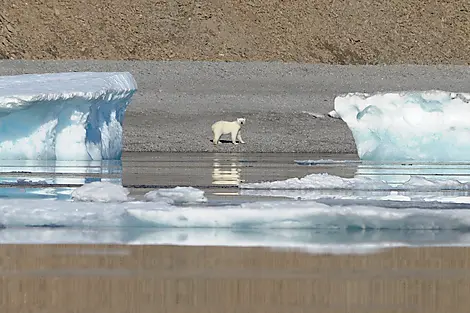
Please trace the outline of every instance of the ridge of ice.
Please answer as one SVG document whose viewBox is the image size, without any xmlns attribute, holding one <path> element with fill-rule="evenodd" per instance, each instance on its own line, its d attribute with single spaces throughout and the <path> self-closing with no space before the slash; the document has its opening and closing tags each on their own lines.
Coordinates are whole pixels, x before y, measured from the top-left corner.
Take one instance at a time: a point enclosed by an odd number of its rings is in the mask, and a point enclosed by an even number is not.
<svg viewBox="0 0 470 313">
<path fill-rule="evenodd" d="M 389 189 L 390 185 L 382 181 L 376 180 L 369 178 L 357 177 L 359 178 L 344 178 L 326 173 L 321 173 L 319 174 L 310 174 L 300 178 L 295 177 L 284 180 L 266 182 L 246 183 L 241 183 L 239 186 L 240 189 L 312 189 L 363 189 L 367 190 L 384 189 Z"/>
<path fill-rule="evenodd" d="M 295 163 L 299 165 L 316 165 L 335 164 L 335 165 L 342 164 L 347 164 L 345 165 L 354 164 L 361 164 L 361 160 L 342 160 L 326 159 L 322 159 L 316 160 L 312 159 L 309 159 L 305 160 L 294 160 Z"/>
<path fill-rule="evenodd" d="M 363 177 L 344 178 L 326 173 L 321 173 L 317 174 L 310 174 L 300 178 L 295 177 L 284 180 L 252 183 L 241 183 L 238 188 L 243 189 L 291 190 L 320 189 L 361 190 L 395 190 L 399 189 L 416 191 L 421 190 L 425 191 L 438 190 L 470 190 L 470 183 L 463 183 L 457 180 L 447 179 L 430 179 L 418 176 L 411 176 L 408 180 L 403 183 L 395 184 L 390 184 L 382 180 Z"/>
<path fill-rule="evenodd" d="M 316 190 L 270 189 L 244 189 L 239 193 L 244 196 L 268 197 L 287 198 L 294 199 L 302 201 L 311 200 L 326 204 L 357 205 L 364 204 L 376 206 L 381 206 L 389 208 L 407 208 L 411 207 L 422 208 L 433 206 L 452 208 L 465 208 L 470 209 L 470 196 L 469 191 L 425 192 L 415 192 L 390 190 L 373 191 L 345 190 L 341 192 L 335 191 Z"/>
<path fill-rule="evenodd" d="M 431 90 L 427 91 L 414 91 L 367 93 L 349 93 L 337 96 L 334 101 L 334 109 L 351 130 L 355 141 L 359 157 L 363 160 L 384 161 L 405 161 L 414 160 L 436 162 L 469 161 L 470 155 L 470 94 L 450 92 L 438 90 Z"/>
<path fill-rule="evenodd" d="M 137 89 L 137 85 L 132 75 L 127 72 L 79 72 L 77 73 L 60 73 L 30 74 L 0 77 L 0 159 L 59 160 L 89 160 L 120 159 L 122 151 L 122 123 L 125 111 Z"/>
<path fill-rule="evenodd" d="M 54 200 L 43 200 L 39 206 L 37 200 L 23 199 L 0 199 L 0 225 L 7 228 L 18 227 L 143 227 L 160 229 L 175 228 L 226 228 L 242 230 L 261 229 L 329 229 L 358 230 L 470 230 L 470 209 L 454 209 L 434 207 L 421 209 L 412 207 L 399 209 L 368 205 L 332 205 L 311 201 L 263 201 L 224 206 L 201 205 L 185 206 L 177 206 L 165 203 L 138 201 L 119 203 L 78 202 Z"/>
<path fill-rule="evenodd" d="M 71 197 L 74 201 L 93 202 L 123 202 L 128 201 L 129 190 L 120 185 L 108 182 L 95 182 L 87 183 L 77 188 L 71 193 Z"/>
<path fill-rule="evenodd" d="M 178 204 L 202 203 L 207 202 L 207 198 L 204 195 L 204 191 L 193 187 L 182 187 L 178 186 L 173 188 L 163 188 L 151 191 L 145 194 L 144 198 L 148 201 L 158 202 L 162 201 L 166 201 L 167 203 Z"/>
<path fill-rule="evenodd" d="M 467 233 L 457 231 L 411 230 L 397 231 L 354 231 L 350 232 L 340 230 L 336 231 L 328 230 L 323 231 L 313 230 L 251 230 L 246 232 L 228 229 L 158 229 L 138 228 L 112 229 L 94 228 L 79 229 L 67 228 L 8 228 L 0 231 L 0 244 L 62 244 L 66 243 L 77 244 L 166 245 L 205 246 L 264 247 L 277 250 L 295 250 L 315 254 L 319 253 L 344 254 L 358 254 L 375 252 L 394 247 L 470 246 L 470 238 Z M 124 248 L 115 250 L 90 249 L 84 253 L 127 254 L 128 250 Z"/>
<path fill-rule="evenodd" d="M 96 181 L 94 182 L 86 183 L 71 192 L 71 199 L 78 202 L 122 202 L 133 201 L 134 198 L 129 197 L 129 190 L 121 185 L 104 181 Z M 171 188 L 162 188 L 150 191 L 144 195 L 144 199 L 148 202 L 154 202 L 162 204 L 195 204 L 207 202 L 207 198 L 204 195 L 204 191 L 193 187 L 182 187 L 178 186 Z"/>
</svg>

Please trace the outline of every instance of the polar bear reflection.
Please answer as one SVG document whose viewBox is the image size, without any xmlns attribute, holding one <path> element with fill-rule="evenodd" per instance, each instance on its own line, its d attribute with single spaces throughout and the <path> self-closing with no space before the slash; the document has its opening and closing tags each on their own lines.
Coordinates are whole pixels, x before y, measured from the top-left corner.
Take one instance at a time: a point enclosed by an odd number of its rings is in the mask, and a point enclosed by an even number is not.
<svg viewBox="0 0 470 313">
<path fill-rule="evenodd" d="M 241 168 L 239 167 L 239 163 L 235 160 L 226 160 L 214 159 L 212 175 L 212 185 L 238 185 L 243 181 L 241 178 Z"/>
</svg>

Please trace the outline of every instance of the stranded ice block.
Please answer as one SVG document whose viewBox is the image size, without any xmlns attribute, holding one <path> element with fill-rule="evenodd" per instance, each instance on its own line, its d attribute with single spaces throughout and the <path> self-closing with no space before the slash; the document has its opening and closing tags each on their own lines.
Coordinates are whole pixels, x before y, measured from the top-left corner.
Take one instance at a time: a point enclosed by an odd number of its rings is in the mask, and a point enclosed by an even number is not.
<svg viewBox="0 0 470 313">
<path fill-rule="evenodd" d="M 75 72 L 73 73 L 60 73 L 34 74 L 0 77 L 0 159 L 61 160 L 105 160 L 120 159 L 122 151 L 122 123 L 125 111 L 138 87 L 132 75 L 126 72 Z"/>
<path fill-rule="evenodd" d="M 412 161 L 437 162 L 470 161 L 470 94 L 431 90 L 429 91 L 417 91 L 378 93 L 373 94 L 363 93 L 349 93 L 336 97 L 334 103 L 335 110 L 344 122 L 346 122 L 353 135 L 359 156 L 362 160 L 379 161 Z"/>
</svg>

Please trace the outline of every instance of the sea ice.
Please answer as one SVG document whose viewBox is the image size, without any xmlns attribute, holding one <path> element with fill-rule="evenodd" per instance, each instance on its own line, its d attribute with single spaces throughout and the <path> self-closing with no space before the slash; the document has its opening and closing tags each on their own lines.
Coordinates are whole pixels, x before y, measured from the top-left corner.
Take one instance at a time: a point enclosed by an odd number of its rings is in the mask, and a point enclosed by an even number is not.
<svg viewBox="0 0 470 313">
<path fill-rule="evenodd" d="M 121 202 L 128 201 L 129 190 L 120 185 L 107 182 L 96 181 L 96 182 L 87 183 L 76 189 L 71 193 L 71 196 L 74 201 L 101 202 Z"/>
<path fill-rule="evenodd" d="M 452 209 L 442 204 L 427 208 L 391 208 L 369 205 L 332 205 L 311 201 L 297 201 L 293 200 L 275 201 L 262 201 L 223 206 L 214 206 L 210 205 L 178 206 L 165 203 L 138 201 L 115 203 L 83 202 L 52 200 L 40 200 L 20 199 L 0 199 L 0 225 L 5 228 L 28 227 L 127 227 L 163 229 L 174 228 L 201 228 L 212 229 L 219 228 L 249 231 L 256 229 L 305 229 L 318 230 L 339 229 L 356 231 L 365 230 L 470 230 L 470 209 Z"/>
<path fill-rule="evenodd" d="M 207 202 L 207 199 L 204 195 L 204 191 L 193 187 L 182 187 L 178 186 L 173 188 L 164 188 L 151 191 L 145 194 L 144 198 L 148 201 L 158 202 L 163 201 L 173 204 L 190 204 Z"/>
<path fill-rule="evenodd" d="M 430 179 L 418 176 L 411 176 L 408 180 L 403 183 L 397 184 L 390 184 L 384 181 L 367 177 L 362 177 L 344 178 L 326 173 L 310 174 L 300 178 L 290 178 L 285 180 L 250 183 L 243 183 L 239 185 L 239 189 L 254 189 L 277 190 L 368 190 L 397 190 L 430 191 L 453 190 L 470 190 L 470 183 L 463 183 L 457 180 L 447 179 Z"/>
<path fill-rule="evenodd" d="M 0 159 L 21 160 L 91 160 L 120 159 L 122 148 L 122 123 L 125 111 L 138 87 L 132 75 L 126 72 L 79 72 L 77 73 L 60 73 L 34 74 L 0 77 Z"/>
<path fill-rule="evenodd" d="M 365 93 L 350 93 L 336 97 L 334 103 L 335 110 L 342 120 L 346 122 L 352 133 L 356 144 L 359 157 L 363 160 L 380 161 L 416 161 L 437 162 L 470 161 L 470 103 L 470 94 L 432 90 L 428 91 L 411 91 L 369 94 Z"/>
<path fill-rule="evenodd" d="M 470 208 L 450 208 L 444 204 L 421 208 L 410 207 L 402 208 L 390 208 L 373 205 L 340 205 L 320 203 L 315 201 L 263 201 L 222 206 L 203 205 L 177 206 L 163 202 L 134 201 L 115 203 L 48 200 L 12 199 L 0 199 L 0 243 L 98 243 L 197 245 L 230 246 L 258 246 L 282 249 L 299 249 L 310 252 L 352 253 L 367 252 L 395 246 L 434 246 L 445 245 L 468 246 L 470 242 L 468 234 L 470 227 Z"/>
<path fill-rule="evenodd" d="M 241 183 L 238 188 L 245 189 L 275 189 L 279 190 L 294 189 L 351 189 L 374 190 L 386 190 L 391 188 L 391 186 L 382 181 L 364 177 L 350 178 L 344 178 L 326 173 L 321 173 L 319 174 L 310 174 L 300 178 L 295 177 L 280 181 L 261 182 L 253 183 Z"/>
<path fill-rule="evenodd" d="M 287 249 L 312 253 L 353 254 L 372 253 L 394 247 L 452 246 L 470 246 L 470 237 L 465 233 L 454 231 L 417 230 L 391 231 L 373 230 L 369 231 L 317 230 L 279 230 L 253 229 L 245 232 L 235 229 L 210 229 L 190 228 L 186 229 L 178 228 L 163 229 L 135 228 L 87 228 L 83 229 L 65 228 L 45 228 L 37 227 L 25 228 L 9 228 L 0 230 L 0 244 L 100 244 L 157 245 L 211 246 L 264 247 L 279 250 Z M 94 249 L 80 250 L 82 254 L 90 254 L 125 255 L 129 253 L 125 247 L 113 249 Z"/>
<path fill-rule="evenodd" d="M 134 199 L 129 196 L 129 190 L 121 185 L 105 181 L 97 181 L 84 184 L 71 192 L 71 200 L 85 202 L 120 202 L 133 201 Z M 144 199 L 148 202 L 155 202 L 155 205 L 162 204 L 195 204 L 207 202 L 207 199 L 204 195 L 204 191 L 193 187 L 180 187 L 179 186 L 172 188 L 163 188 L 150 191 L 144 195 Z"/>
<path fill-rule="evenodd" d="M 345 190 L 341 191 L 311 190 L 277 190 L 255 189 L 244 189 L 239 193 L 243 196 L 262 197 L 289 198 L 303 201 L 310 200 L 330 205 L 367 205 L 401 209 L 402 208 L 421 208 L 438 207 L 443 209 L 447 208 L 458 209 L 456 208 L 466 209 L 470 209 L 470 195 L 469 191 L 446 191 L 434 192 L 396 191 L 397 190 L 383 191 Z"/>
</svg>

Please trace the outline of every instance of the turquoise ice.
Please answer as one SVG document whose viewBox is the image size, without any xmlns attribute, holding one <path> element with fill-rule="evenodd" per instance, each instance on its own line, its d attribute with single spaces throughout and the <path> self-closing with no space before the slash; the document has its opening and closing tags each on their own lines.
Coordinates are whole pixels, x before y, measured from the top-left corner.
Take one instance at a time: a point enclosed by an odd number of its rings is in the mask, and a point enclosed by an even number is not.
<svg viewBox="0 0 470 313">
<path fill-rule="evenodd" d="M 335 110 L 344 122 L 346 122 L 352 133 L 355 141 L 359 157 L 363 160 L 384 162 L 403 161 L 439 162 L 470 161 L 470 94 L 432 90 L 428 91 L 408 91 L 370 94 L 364 93 L 349 93 L 335 98 Z"/>
<path fill-rule="evenodd" d="M 122 148 L 122 123 L 124 115 L 133 95 L 137 89 L 137 85 L 132 75 L 126 72 L 71 72 L 64 73 L 32 74 L 0 77 L 0 159 L 21 160 L 115 160 L 121 158 Z"/>
</svg>

